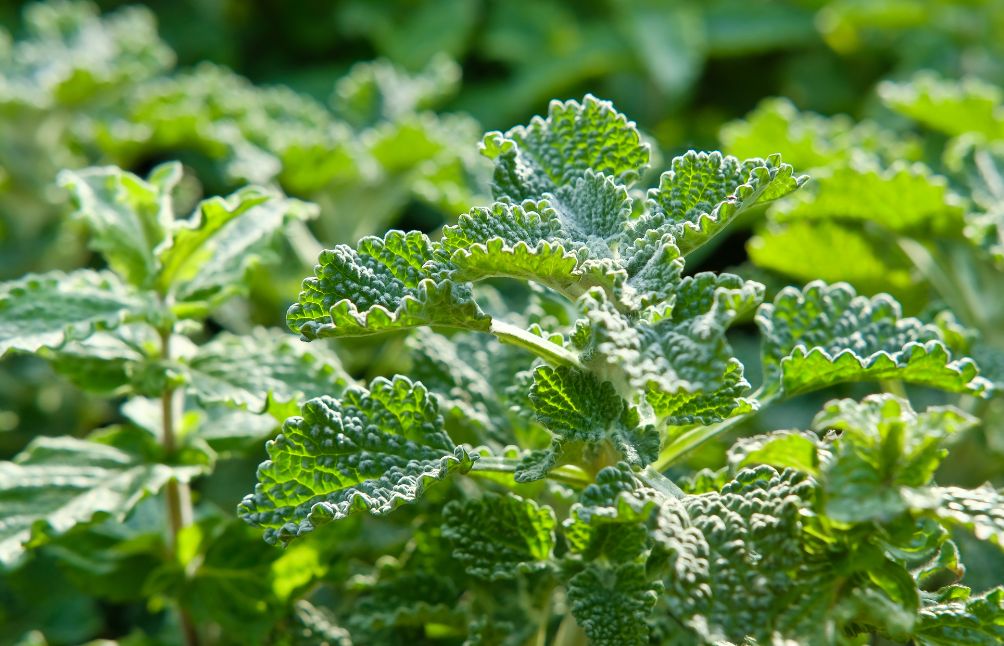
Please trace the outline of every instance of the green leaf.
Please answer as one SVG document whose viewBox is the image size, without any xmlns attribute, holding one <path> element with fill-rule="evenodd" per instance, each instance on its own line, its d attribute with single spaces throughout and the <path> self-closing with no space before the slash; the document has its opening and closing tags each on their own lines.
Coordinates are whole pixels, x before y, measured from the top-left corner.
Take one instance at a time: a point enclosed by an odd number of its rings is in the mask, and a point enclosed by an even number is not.
<svg viewBox="0 0 1004 646">
<path fill-rule="evenodd" d="M 342 367 L 336 355 L 322 347 L 308 347 L 294 337 L 274 330 L 256 329 L 251 334 L 240 336 L 222 333 L 198 349 L 196 353 L 185 365 L 189 390 L 205 405 L 221 403 L 258 412 L 268 409 L 280 414 L 288 408 L 285 404 L 294 404 L 294 415 L 305 399 L 327 394 L 337 397 L 352 381 Z"/>
<path fill-rule="evenodd" d="M 322 252 L 314 276 L 305 280 L 298 301 L 287 312 L 287 325 L 308 340 L 325 337 L 368 335 L 390 330 L 429 325 L 487 330 L 492 320 L 473 302 L 469 287 L 446 280 L 436 282 L 424 265 L 433 259 L 433 247 L 427 236 L 419 232 L 390 231 L 383 238 L 363 237 L 356 250 L 344 245 Z"/>
<path fill-rule="evenodd" d="M 143 456 L 116 447 L 68 437 L 55 438 L 37 438 L 11 462 L 0 462 L 0 514 L 4 519 L 0 532 L 0 564 L 8 566 L 18 561 L 28 548 L 46 542 L 48 537 L 66 532 L 74 527 L 109 517 L 121 521 L 140 500 L 157 492 L 171 479 L 189 480 L 200 473 L 199 467 L 178 467 L 146 462 Z"/>
<path fill-rule="evenodd" d="M 845 115 L 827 117 L 811 112 L 800 112 L 789 99 L 773 98 L 762 101 L 744 120 L 728 123 L 719 131 L 724 149 L 740 158 L 755 157 L 768 150 L 777 152 L 789 163 L 800 169 L 819 168 L 850 161 L 852 157 L 864 155 L 873 156 L 884 163 L 899 160 L 914 160 L 920 157 L 920 147 L 908 138 L 897 136 L 871 122 L 856 123 Z"/>
<path fill-rule="evenodd" d="M 109 332 L 96 332 L 80 340 L 69 341 L 60 345 L 57 349 L 39 349 L 39 355 L 48 360 L 56 371 L 68 379 L 78 388 L 103 395 L 115 395 L 133 393 L 154 396 L 163 391 L 168 373 L 167 366 L 154 357 L 158 357 L 160 352 L 160 339 L 154 330 L 146 325 L 139 324 L 121 326 Z"/>
<path fill-rule="evenodd" d="M 653 316 L 654 320 L 633 320 L 622 314 L 599 292 L 594 290 L 579 300 L 587 318 L 579 323 L 572 341 L 582 354 L 584 364 L 591 370 L 606 377 L 609 381 L 641 396 L 671 425 L 709 424 L 756 406 L 744 397 L 750 386 L 742 376 L 742 367 L 733 357 L 725 333 L 728 327 L 742 313 L 749 311 L 762 296 L 762 286 L 744 281 L 736 276 L 702 273 L 682 280 L 673 287 L 672 309 Z"/>
<path fill-rule="evenodd" d="M 920 73 L 908 82 L 897 83 L 888 81 L 881 83 L 878 88 L 879 95 L 887 106 L 931 129 L 953 136 L 969 133 L 977 133 L 989 139 L 1004 139 L 1004 96 L 998 87 L 975 78 L 956 80 L 942 79 L 930 73 Z"/>
<path fill-rule="evenodd" d="M 992 542 L 1004 549 L 1004 493 L 988 484 L 975 489 L 966 489 L 959 487 L 935 487 L 931 493 L 931 501 L 930 505 L 938 519 L 946 524 L 964 527 L 980 540 Z"/>
<path fill-rule="evenodd" d="M 668 610 L 691 636 L 693 642 L 726 640 L 741 644 L 747 636 L 767 642 L 775 633 L 805 644 L 800 637 L 808 631 L 813 634 L 825 632 L 811 609 L 829 596 L 827 589 L 802 569 L 805 563 L 802 548 L 800 510 L 811 497 L 813 485 L 805 476 L 789 470 L 779 473 L 767 465 L 739 472 L 721 491 L 685 497 L 682 502 L 697 533 L 683 551 L 678 543 L 665 556 L 670 574 L 665 595 Z"/>
<path fill-rule="evenodd" d="M 817 449 L 818 439 L 813 433 L 792 431 L 777 431 L 767 434 L 738 439 L 728 452 L 730 468 L 736 469 L 761 465 L 767 465 L 781 469 L 790 468 L 814 476 L 818 474 L 819 462 Z"/>
<path fill-rule="evenodd" d="M 507 197 L 516 202 L 528 199 L 539 199 L 583 175 L 587 169 L 610 177 L 620 184 L 632 184 L 649 162 L 649 146 L 642 142 L 634 124 L 617 112 L 609 102 L 587 95 L 582 101 L 551 102 L 547 119 L 534 118 L 528 126 L 513 128 L 504 135 L 499 132 L 487 133 L 482 144 L 482 153 L 496 163 L 492 187 L 496 198 Z"/>
<path fill-rule="evenodd" d="M 145 180 L 133 174 L 112 166 L 86 169 L 81 171 L 62 171 L 58 182 L 71 193 L 76 208 L 74 216 L 85 221 L 91 232 L 90 245 L 103 255 L 111 268 L 129 283 L 141 287 L 150 286 L 158 271 L 157 248 L 170 240 L 169 232 L 173 219 L 171 193 L 181 179 L 182 171 L 180 164 L 170 163 L 156 167 Z"/>
<path fill-rule="evenodd" d="M 642 424 L 639 413 L 619 396 L 610 382 L 600 382 L 592 374 L 567 367 L 553 368 L 541 365 L 534 372 L 530 398 L 538 420 L 554 434 L 555 438 L 550 449 L 545 451 L 546 456 L 531 454 L 516 471 L 516 482 L 527 482 L 545 477 L 550 469 L 569 460 L 579 462 L 605 461 L 607 455 L 612 452 L 617 455 L 617 459 L 640 468 L 654 461 L 658 456 L 660 436 L 652 424 Z"/>
<path fill-rule="evenodd" d="M 158 253 L 162 268 L 157 279 L 159 289 L 173 293 L 179 301 L 207 300 L 217 302 L 234 292 L 244 289 L 242 282 L 248 269 L 259 259 L 254 251 L 290 221 L 315 218 L 319 210 L 316 206 L 285 197 L 274 191 L 256 187 L 247 187 L 225 198 L 215 197 L 201 202 L 190 219 L 178 221 L 172 229 L 173 242 Z"/>
<path fill-rule="evenodd" d="M 952 407 L 933 407 L 922 413 L 915 413 L 906 401 L 891 395 L 872 395 L 859 402 L 852 400 L 831 401 L 816 417 L 812 425 L 819 430 L 834 429 L 841 432 L 822 461 L 821 471 L 826 515 L 842 522 L 853 523 L 890 519 L 910 508 L 910 489 L 927 486 L 947 451 L 944 447 L 946 437 L 976 425 L 975 419 Z"/>
<path fill-rule="evenodd" d="M 773 223 L 759 231 L 748 243 L 747 250 L 751 261 L 759 267 L 779 273 L 803 283 L 818 279 L 827 282 L 847 281 L 863 293 L 874 294 L 886 291 L 901 299 L 906 298 L 918 299 L 918 281 L 913 275 L 915 269 L 907 256 L 884 237 L 870 235 L 862 228 L 853 224 L 829 220 L 819 221 L 796 221 Z"/>
<path fill-rule="evenodd" d="M 460 562 L 471 576 L 490 581 L 514 579 L 519 575 L 549 570 L 554 546 L 556 520 L 552 509 L 514 495 L 501 496 L 493 494 L 487 494 L 479 499 L 450 502 L 443 510 L 445 521 L 442 527 L 442 535 L 453 547 L 452 557 Z"/>
<path fill-rule="evenodd" d="M 577 622 L 589 638 L 591 643 L 600 646 L 640 645 L 649 643 L 649 628 L 646 622 L 658 598 L 659 587 L 647 578 L 644 565 L 634 562 L 610 566 L 591 564 L 570 579 L 567 585 L 568 599 L 571 611 Z"/>
<path fill-rule="evenodd" d="M 0 284 L 0 356 L 11 350 L 34 352 L 43 347 L 56 347 L 70 340 L 83 339 L 99 331 L 112 329 L 133 320 L 154 319 L 155 305 L 151 300 L 127 287 L 115 274 L 105 271 L 78 270 L 71 273 L 54 272 L 26 276 L 14 281 Z"/>
<path fill-rule="evenodd" d="M 658 229 L 672 234 L 681 253 L 688 254 L 706 243 L 740 215 L 754 206 L 780 198 L 794 191 L 807 181 L 808 176 L 793 176 L 792 166 L 781 162 L 780 155 L 773 155 L 765 160 L 753 159 L 742 162 L 732 156 L 722 156 L 720 152 L 702 153 L 691 151 L 682 156 L 674 158 L 670 170 L 662 174 L 658 188 L 648 191 L 650 212 L 637 221 L 635 230 Z"/>
<path fill-rule="evenodd" d="M 871 299 L 857 296 L 853 288 L 844 283 L 828 285 L 820 281 L 814 281 L 801 290 L 790 287 L 780 291 L 773 304 L 762 305 L 755 319 L 764 336 L 762 351 L 766 383 L 790 396 L 845 382 L 887 379 L 896 379 L 950 391 L 980 395 L 989 391 L 991 384 L 977 375 L 977 367 L 970 358 L 954 359 L 946 347 L 936 326 L 923 323 L 914 318 L 901 318 L 901 305 L 887 295 L 881 294 Z"/>
<path fill-rule="evenodd" d="M 477 459 L 461 447 L 455 446 L 443 430 L 443 421 L 434 400 L 423 386 L 398 375 L 391 381 L 379 377 L 371 383 L 369 391 L 354 386 L 347 389 L 340 400 L 324 396 L 306 402 L 301 416 L 288 419 L 281 435 L 266 445 L 271 459 L 260 464 L 255 492 L 245 497 L 237 511 L 246 522 L 265 528 L 265 540 L 285 543 L 322 525 L 361 511 L 380 516 L 420 497 L 429 486 L 457 472 L 466 473 Z"/>
<path fill-rule="evenodd" d="M 935 598 L 920 610 L 919 624 L 913 637 L 920 646 L 952 646 L 959 644 L 978 646 L 994 646 L 1004 641 L 1004 588 L 998 587 L 974 596 L 968 587 L 952 586 L 939 592 Z"/>
<path fill-rule="evenodd" d="M 293 631 L 295 636 L 292 643 L 296 646 L 308 646 L 314 644 L 325 644 L 329 646 L 352 646 L 352 641 L 348 631 L 338 625 L 332 616 L 323 608 L 315 606 L 306 600 L 299 600 L 294 604 L 293 617 L 297 631 Z"/>
<path fill-rule="evenodd" d="M 908 166 L 898 162 L 883 171 L 870 164 L 853 163 L 819 170 L 813 172 L 813 181 L 807 189 L 778 204 L 771 212 L 771 217 L 781 222 L 792 221 L 797 222 L 832 219 L 873 223 L 888 231 L 902 233 L 930 231 L 938 235 L 955 235 L 962 228 L 963 200 L 949 189 L 947 181 L 919 163 Z"/>
</svg>

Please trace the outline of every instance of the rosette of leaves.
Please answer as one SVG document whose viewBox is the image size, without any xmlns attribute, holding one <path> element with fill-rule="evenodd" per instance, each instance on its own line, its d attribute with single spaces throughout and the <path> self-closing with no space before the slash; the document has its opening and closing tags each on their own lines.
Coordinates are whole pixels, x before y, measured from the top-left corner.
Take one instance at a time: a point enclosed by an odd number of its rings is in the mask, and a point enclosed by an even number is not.
<svg viewBox="0 0 1004 646">
<path fill-rule="evenodd" d="M 792 193 L 806 181 L 776 155 L 746 160 L 693 151 L 674 159 L 656 186 L 643 193 L 637 185 L 650 154 L 633 124 L 606 102 L 587 95 L 582 101 L 552 102 L 548 115 L 509 131 L 486 134 L 481 151 L 494 163 L 492 204 L 465 213 L 436 240 L 421 232 L 393 231 L 323 251 L 286 319 L 305 342 L 429 328 L 411 340 L 418 382 L 400 375 L 309 401 L 268 446 L 257 485 L 238 507 L 243 519 L 264 529 L 268 542 L 294 545 L 323 526 L 364 515 L 383 516 L 414 504 L 424 521 L 417 542 L 368 583 L 376 594 L 344 624 L 365 639 L 405 639 L 417 630 L 483 639 L 511 631 L 515 644 L 531 637 L 505 627 L 531 625 L 537 640 L 587 638 L 597 644 L 698 643 L 839 639 L 859 631 L 895 636 L 918 634 L 921 593 L 904 563 L 871 546 L 884 530 L 871 526 L 833 538 L 868 553 L 845 588 L 817 590 L 820 581 L 838 581 L 829 523 L 845 522 L 826 500 L 853 493 L 855 482 L 820 480 L 818 471 L 776 470 L 768 459 L 706 480 L 707 488 L 686 493 L 660 472 L 691 449 L 778 400 L 848 382 L 899 381 L 981 397 L 993 389 L 970 358 L 954 355 L 941 327 L 905 317 L 894 298 L 858 296 L 848 284 L 814 282 L 763 303 L 763 286 L 730 274 L 686 273 L 686 260 L 744 212 Z M 904 427 L 916 422 L 902 407 L 891 454 L 918 455 L 899 494 L 899 514 L 945 525 L 925 496 L 939 439 L 906 438 Z M 508 320 L 478 283 L 503 277 L 547 290 L 547 314 Z M 762 342 L 763 385 L 753 391 L 726 334 L 732 324 L 755 311 Z M 877 598 L 899 614 L 887 619 L 876 614 Z M 484 604 L 485 588 L 512 603 Z M 923 417 L 916 434 L 928 432 L 934 423 Z M 377 602 L 383 589 L 397 610 Z M 819 464 L 816 454 L 795 466 Z"/>
</svg>

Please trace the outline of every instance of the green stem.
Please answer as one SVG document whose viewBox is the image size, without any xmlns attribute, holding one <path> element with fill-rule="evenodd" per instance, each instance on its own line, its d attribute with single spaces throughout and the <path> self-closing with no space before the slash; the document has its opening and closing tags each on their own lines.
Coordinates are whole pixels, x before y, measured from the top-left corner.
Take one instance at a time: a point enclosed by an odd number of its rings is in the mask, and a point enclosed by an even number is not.
<svg viewBox="0 0 1004 646">
<path fill-rule="evenodd" d="M 675 438 L 672 442 L 662 449 L 658 458 L 650 467 L 655 470 L 661 472 L 677 461 L 680 457 L 696 448 L 705 442 L 725 432 L 750 417 L 752 412 L 727 419 L 717 423 L 706 426 L 697 426 L 685 431 Z"/>
<path fill-rule="evenodd" d="M 182 483 L 172 477 L 165 485 L 165 493 L 169 531 L 170 559 L 175 560 L 177 555 L 178 536 L 182 529 L 192 522 L 191 493 L 187 483 Z M 176 424 L 175 420 L 176 392 L 174 388 L 168 386 L 161 395 L 162 434 L 161 439 L 166 461 L 170 461 L 174 458 L 177 448 L 175 434 Z M 179 605 L 179 616 L 181 629 L 186 646 L 198 646 L 199 640 L 195 624 L 187 610 Z M 160 330 L 162 359 L 166 361 L 171 357 L 171 329 Z"/>
<path fill-rule="evenodd" d="M 482 456 L 475 462 L 469 474 L 473 476 L 489 473 L 502 473 L 513 474 L 520 461 L 520 458 L 509 458 L 498 456 Z M 548 474 L 548 478 L 557 481 L 576 487 L 586 487 L 594 481 L 580 469 L 571 465 L 563 465 L 551 470 Z"/>
<path fill-rule="evenodd" d="M 493 320 L 489 331 L 502 342 L 523 348 L 554 365 L 561 366 L 568 366 L 583 369 L 576 354 L 561 346 L 529 332 L 517 326 L 498 320 Z"/>
</svg>

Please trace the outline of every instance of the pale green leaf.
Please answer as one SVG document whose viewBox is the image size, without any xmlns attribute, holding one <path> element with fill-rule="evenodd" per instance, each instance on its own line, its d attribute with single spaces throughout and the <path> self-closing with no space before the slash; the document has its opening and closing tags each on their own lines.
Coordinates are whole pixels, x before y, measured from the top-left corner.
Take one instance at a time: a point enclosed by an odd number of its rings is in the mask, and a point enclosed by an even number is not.
<svg viewBox="0 0 1004 646">
<path fill-rule="evenodd" d="M 391 381 L 381 378 L 372 381 L 369 391 L 354 386 L 346 390 L 340 399 L 321 397 L 306 402 L 302 416 L 288 419 L 281 435 L 267 445 L 270 459 L 260 465 L 254 493 L 247 495 L 239 506 L 239 515 L 248 522 L 264 528 L 266 541 L 284 543 L 317 527 L 362 511 L 381 516 L 420 497 L 428 487 L 457 472 L 467 472 L 476 458 L 454 444 L 442 429 L 443 421 L 435 401 L 424 387 L 398 375 Z"/>
<path fill-rule="evenodd" d="M 322 347 L 310 347 L 287 334 L 272 330 L 258 329 L 249 334 L 240 336 L 223 333 L 198 349 L 195 355 L 184 364 L 190 392 L 203 404 L 222 403 L 259 412 L 269 409 L 285 410 L 284 404 L 294 404 L 297 410 L 304 400 L 325 394 L 337 397 L 352 381 L 342 367 L 336 355 Z"/>
<path fill-rule="evenodd" d="M 943 235 L 956 234 L 961 229 L 964 209 L 962 199 L 950 190 L 946 180 L 919 163 L 908 166 L 898 162 L 887 169 L 881 170 L 869 164 L 841 165 L 818 170 L 813 173 L 813 181 L 807 188 L 776 206 L 771 213 L 772 218 L 782 222 L 791 221 L 797 222 L 832 219 L 869 222 L 896 233 L 928 231 Z"/>
<path fill-rule="evenodd" d="M 115 447 L 69 437 L 36 439 L 11 462 L 0 462 L 0 552 L 0 564 L 9 565 L 19 560 L 28 547 L 45 542 L 48 536 L 61 534 L 76 526 L 110 517 L 121 521 L 140 500 L 159 491 L 170 478 L 186 480 L 199 474 L 198 467 L 173 467 L 165 464 L 147 463 L 141 456 Z"/>
<path fill-rule="evenodd" d="M 846 162 L 863 154 L 875 157 L 884 163 L 899 160 L 914 160 L 920 158 L 920 148 L 910 139 L 897 136 L 871 122 L 856 123 L 845 115 L 827 117 L 811 112 L 801 112 L 787 99 L 771 98 L 763 101 L 743 120 L 727 123 L 719 133 L 726 152 L 741 158 L 761 156 L 766 151 L 776 151 L 789 163 L 800 169 L 808 170 Z"/>
<path fill-rule="evenodd" d="M 617 112 L 609 102 L 587 95 L 582 101 L 551 102 L 547 119 L 535 117 L 528 126 L 514 128 L 506 133 L 492 132 L 486 135 L 482 144 L 482 153 L 495 162 L 496 167 L 493 179 L 493 191 L 496 197 L 507 197 L 517 202 L 527 199 L 539 199 L 583 175 L 587 169 L 606 175 L 621 184 L 629 184 L 638 178 L 640 172 L 649 163 L 649 146 L 642 142 L 634 124 Z"/>
<path fill-rule="evenodd" d="M 447 279 L 437 282 L 425 265 L 433 259 L 433 247 L 427 236 L 419 232 L 391 231 L 382 238 L 372 237 L 362 238 L 356 250 L 343 244 L 321 253 L 314 277 L 306 278 L 297 302 L 288 310 L 287 321 L 290 328 L 308 340 L 332 336 L 356 336 L 373 334 L 389 330 L 429 325 L 487 330 L 491 320 L 474 302 L 469 287 Z"/>
<path fill-rule="evenodd" d="M 549 568 L 555 541 L 556 520 L 552 509 L 515 495 L 487 494 L 479 499 L 450 502 L 443 510 L 445 521 L 442 527 L 442 536 L 452 545 L 452 557 L 463 565 L 467 573 L 477 578 L 493 581 L 513 579 L 522 574 L 541 572 Z"/>
<path fill-rule="evenodd" d="M 762 305 L 757 315 L 757 323 L 764 336 L 762 351 L 766 383 L 772 388 L 780 388 L 789 396 L 845 382 L 896 379 L 955 392 L 986 393 L 991 387 L 990 383 L 978 376 L 976 364 L 969 358 L 954 359 L 944 343 L 937 327 L 912 318 L 902 318 L 900 304 L 887 295 L 881 294 L 871 299 L 857 295 L 854 289 L 845 283 L 828 284 L 815 280 L 802 290 L 789 287 L 780 292 L 773 303 Z"/>
<path fill-rule="evenodd" d="M 779 273 L 803 283 L 818 279 L 827 282 L 847 281 L 864 293 L 871 294 L 887 291 L 900 298 L 909 297 L 917 300 L 918 280 L 914 275 L 914 266 L 900 249 L 889 244 L 887 238 L 869 235 L 865 230 L 853 224 L 827 220 L 822 221 L 796 220 L 780 224 L 773 224 L 760 230 L 747 244 L 747 250 L 751 261 L 759 267 Z"/>
<path fill-rule="evenodd" d="M 59 183 L 71 193 L 76 208 L 74 216 L 85 221 L 91 233 L 90 245 L 102 254 L 111 268 L 129 283 L 141 287 L 150 287 L 160 269 L 157 257 L 157 248 L 171 238 L 169 232 L 173 219 L 171 193 L 181 178 L 181 166 L 176 162 L 155 167 L 146 180 L 116 167 L 99 167 L 76 171 L 63 171 L 59 177 Z"/>
<path fill-rule="evenodd" d="M 944 445 L 946 437 L 976 425 L 975 419 L 956 409 L 948 407 L 933 407 L 921 413 L 914 412 L 906 401 L 891 395 L 871 395 L 860 402 L 852 400 L 831 401 L 816 417 L 812 425 L 819 430 L 836 430 L 841 432 L 822 459 L 820 479 L 824 490 L 824 506 L 827 516 L 843 522 L 853 523 L 890 519 L 910 508 L 908 488 L 920 488 L 929 485 L 935 471 L 947 452 Z"/>
<path fill-rule="evenodd" d="M 919 614 L 919 624 L 913 637 L 919 646 L 954 646 L 960 644 L 971 646 L 996 646 L 1004 641 L 1004 588 L 998 587 L 974 596 L 969 589 L 963 586 L 952 586 L 939 592 L 933 602 L 925 603 Z"/>
<path fill-rule="evenodd" d="M 764 160 L 752 159 L 742 162 L 732 156 L 723 156 L 720 152 L 702 153 L 691 151 L 682 156 L 674 158 L 670 170 L 661 175 L 659 187 L 648 192 L 649 212 L 635 223 L 635 230 L 658 229 L 672 234 L 680 251 L 685 255 L 700 247 L 724 229 L 732 221 L 751 207 L 777 199 L 791 193 L 807 181 L 807 176 L 794 176 L 792 166 L 781 162 L 780 155 L 773 155 Z"/>
<path fill-rule="evenodd" d="M 0 356 L 11 350 L 33 352 L 43 347 L 56 347 L 70 340 L 85 338 L 98 331 L 111 329 L 133 320 L 148 320 L 155 317 L 156 308 L 151 299 L 134 291 L 113 273 L 105 271 L 78 270 L 72 273 L 52 272 L 46 274 L 30 275 L 0 285 Z"/>
<path fill-rule="evenodd" d="M 932 508 L 936 516 L 944 523 L 963 527 L 970 531 L 977 539 L 992 542 L 1004 549 L 1004 493 L 988 484 L 975 489 L 966 489 L 959 487 L 935 487 L 932 493 Z"/>
<path fill-rule="evenodd" d="M 896 111 L 934 130 L 953 136 L 968 133 L 976 133 L 991 139 L 1004 139 L 1004 95 L 998 87 L 975 78 L 967 78 L 960 80 L 939 78 L 932 73 L 919 73 L 910 81 L 898 83 L 887 81 L 879 85 L 878 90 L 883 102 Z"/>
<path fill-rule="evenodd" d="M 315 217 L 318 211 L 316 206 L 287 198 L 273 191 L 255 187 L 247 187 L 225 198 L 216 197 L 201 202 L 189 219 L 177 222 L 172 229 L 172 243 L 157 254 L 163 267 L 158 276 L 158 287 L 171 292 L 181 301 L 213 300 L 241 290 L 246 271 L 258 259 L 256 250 L 291 220 L 302 220 Z"/>
</svg>

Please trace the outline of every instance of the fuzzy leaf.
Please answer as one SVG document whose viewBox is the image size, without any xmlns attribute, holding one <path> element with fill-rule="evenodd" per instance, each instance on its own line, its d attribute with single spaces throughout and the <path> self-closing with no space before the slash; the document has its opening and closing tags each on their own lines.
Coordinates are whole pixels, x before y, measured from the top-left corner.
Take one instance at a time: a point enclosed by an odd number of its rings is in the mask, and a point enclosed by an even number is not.
<svg viewBox="0 0 1004 646">
<path fill-rule="evenodd" d="M 306 340 L 326 337 L 368 335 L 390 330 L 429 325 L 487 330 L 491 320 L 473 301 L 469 287 L 446 280 L 436 282 L 424 265 L 433 259 L 433 249 L 428 237 L 419 232 L 390 231 L 383 238 L 369 237 L 361 239 L 356 250 L 343 244 L 321 253 L 314 277 L 305 279 L 298 300 L 287 312 L 287 325 Z"/>
<path fill-rule="evenodd" d="M 303 416 L 288 419 L 281 435 L 266 445 L 271 459 L 260 464 L 255 492 L 244 497 L 238 512 L 246 522 L 265 528 L 265 540 L 271 543 L 287 542 L 322 525 L 361 511 L 380 516 L 420 497 L 429 486 L 457 472 L 467 472 L 476 458 L 454 444 L 442 429 L 443 422 L 435 402 L 423 386 L 399 376 L 390 381 L 379 377 L 371 383 L 369 391 L 354 386 L 347 389 L 339 400 L 325 396 L 308 401 L 303 407 Z"/>
<path fill-rule="evenodd" d="M 309 348 L 289 335 L 275 331 L 259 329 L 248 335 L 240 336 L 223 333 L 201 347 L 186 365 L 190 391 L 205 405 L 223 403 L 257 412 L 291 403 L 298 407 L 305 399 L 327 394 L 337 397 L 353 381 L 342 368 L 337 356 L 321 347 Z"/>
<path fill-rule="evenodd" d="M 947 451 L 944 447 L 946 437 L 976 425 L 975 419 L 956 409 L 948 407 L 932 407 L 922 413 L 915 413 L 906 401 L 891 395 L 872 395 L 861 401 L 839 400 L 828 403 L 812 424 L 819 430 L 835 429 L 841 433 L 823 459 L 820 476 L 825 494 L 824 507 L 828 516 L 842 522 L 855 523 L 890 519 L 910 508 L 908 489 L 926 487 Z"/>
<path fill-rule="evenodd" d="M 110 517 L 120 522 L 140 500 L 159 491 L 170 478 L 188 480 L 200 472 L 199 467 L 175 467 L 163 464 L 147 463 L 142 456 L 116 447 L 68 437 L 54 438 L 37 438 L 11 462 L 0 462 L 0 560 L 0 564 L 8 566 L 20 559 L 27 547 L 44 543 L 49 536 L 61 534 L 78 525 Z"/>
<path fill-rule="evenodd" d="M 1004 493 L 987 484 L 975 489 L 965 489 L 958 487 L 935 487 L 932 493 L 932 507 L 936 516 L 943 522 L 963 527 L 970 531 L 977 539 L 992 542 L 1004 549 Z"/>
<path fill-rule="evenodd" d="M 780 155 L 773 155 L 765 160 L 753 159 L 742 162 L 732 156 L 722 156 L 720 152 L 702 153 L 691 151 L 683 156 L 674 158 L 670 170 L 661 175 L 659 187 L 648 192 L 650 212 L 635 223 L 636 230 L 657 229 L 672 234 L 680 251 L 685 255 L 700 247 L 725 228 L 732 221 L 751 207 L 777 199 L 794 191 L 808 180 L 807 176 L 793 176 L 792 166 L 781 162 Z"/>
<path fill-rule="evenodd" d="M 111 268 L 129 283 L 139 287 L 150 286 L 160 268 L 155 251 L 170 238 L 169 232 L 173 219 L 171 192 L 180 180 L 182 173 L 180 163 L 170 163 L 159 166 L 152 171 L 146 180 L 116 167 L 99 167 L 76 171 L 63 171 L 59 177 L 59 183 L 71 193 L 76 208 L 75 217 L 84 220 L 91 232 L 90 245 L 103 255 Z"/>
<path fill-rule="evenodd" d="M 963 586 L 952 586 L 939 592 L 933 603 L 928 603 L 920 610 L 919 623 L 914 638 L 919 646 L 953 646 L 959 644 L 975 646 L 993 646 L 1004 642 L 1004 588 L 998 587 L 978 595 L 972 595 L 970 589 Z"/>
<path fill-rule="evenodd" d="M 546 506 L 539 506 L 536 502 L 513 495 L 503 496 L 488 493 L 481 499 L 450 502 L 443 510 L 445 521 L 441 534 L 453 547 L 452 557 L 460 562 L 471 576 L 491 581 L 515 579 L 519 573 L 543 572 L 548 569 L 555 540 L 554 530 L 556 522 L 553 510 Z"/>
<path fill-rule="evenodd" d="M 953 359 L 936 326 L 923 323 L 914 318 L 901 318 L 901 305 L 887 295 L 881 294 L 871 299 L 861 297 L 846 283 L 827 284 L 814 280 L 801 291 L 790 287 L 780 291 L 773 304 L 762 305 L 756 318 L 764 337 L 762 351 L 766 383 L 793 395 L 845 382 L 887 379 L 896 379 L 951 391 L 984 394 L 991 388 L 990 383 L 977 375 L 977 367 L 970 358 Z"/>
<path fill-rule="evenodd" d="M 0 284 L 0 356 L 11 350 L 34 352 L 43 347 L 56 347 L 69 340 L 85 338 L 98 331 L 111 329 L 133 320 L 149 319 L 155 316 L 155 306 L 152 300 L 134 292 L 113 273 L 105 271 L 78 270 L 71 273 L 54 272 L 26 276 L 14 281 Z"/>
<path fill-rule="evenodd" d="M 600 382 L 592 374 L 565 367 L 555 369 L 548 366 L 540 366 L 534 373 L 530 398 L 538 420 L 554 434 L 555 438 L 550 448 L 540 454 L 531 454 L 517 470 L 515 476 L 517 482 L 526 482 L 544 477 L 550 469 L 566 461 L 573 456 L 577 459 L 586 460 L 613 451 L 620 460 L 641 468 L 658 458 L 660 438 L 654 426 L 641 424 L 638 412 L 619 396 L 610 382 Z"/>
<path fill-rule="evenodd" d="M 617 112 L 609 102 L 588 95 L 581 101 L 551 102 L 547 119 L 535 117 L 528 126 L 514 128 L 506 133 L 492 132 L 486 135 L 482 144 L 482 153 L 496 164 L 493 180 L 493 191 L 496 198 L 507 197 L 516 202 L 528 199 L 539 199 L 583 175 L 587 169 L 606 175 L 621 184 L 629 184 L 638 178 L 640 172 L 649 162 L 649 147 L 642 142 L 634 124 Z"/>
<path fill-rule="evenodd" d="M 622 646 L 649 644 L 649 628 L 646 622 L 658 598 L 659 587 L 647 578 L 644 565 L 636 563 L 626 563 L 612 566 L 591 564 L 572 578 L 567 585 L 568 600 L 572 614 L 592 643 L 598 646 Z"/>
</svg>

